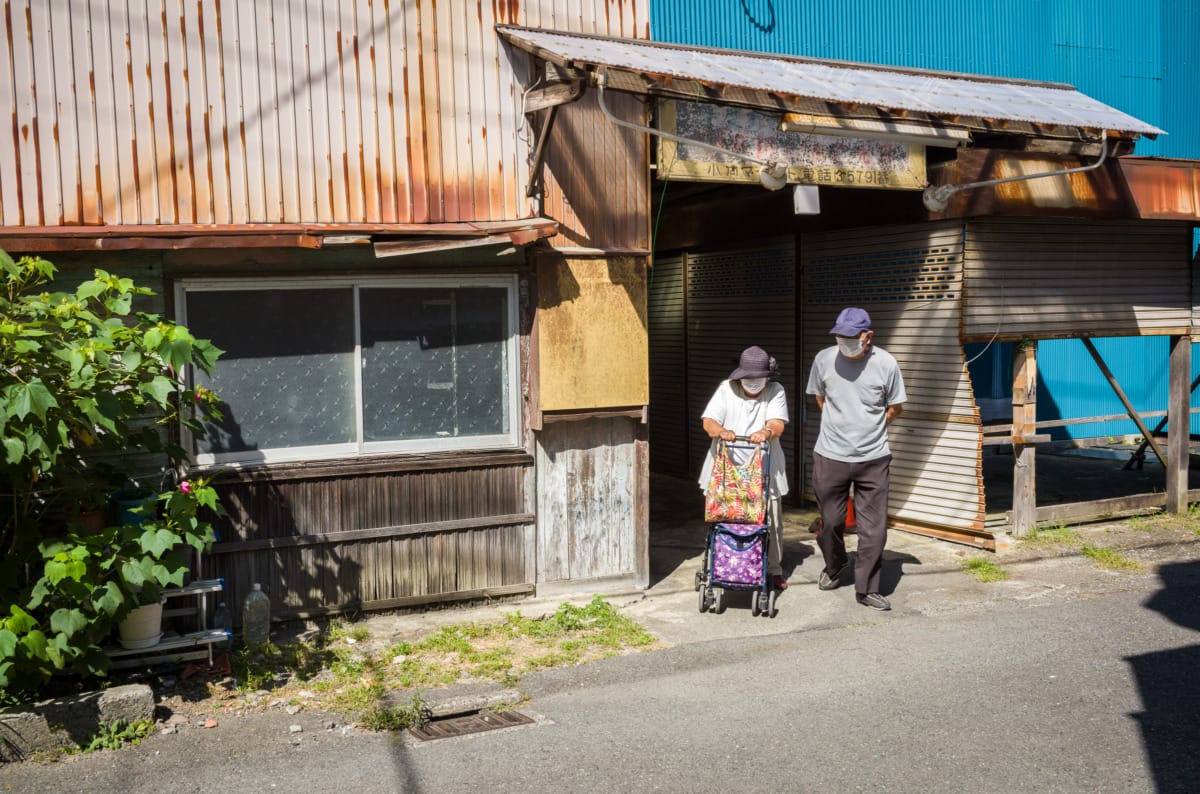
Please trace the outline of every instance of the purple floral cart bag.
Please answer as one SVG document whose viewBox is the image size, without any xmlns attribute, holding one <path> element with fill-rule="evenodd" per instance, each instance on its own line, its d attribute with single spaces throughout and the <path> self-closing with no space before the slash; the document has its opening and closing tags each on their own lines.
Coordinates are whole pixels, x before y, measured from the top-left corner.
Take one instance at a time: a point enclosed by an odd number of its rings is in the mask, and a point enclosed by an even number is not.
<svg viewBox="0 0 1200 794">
<path fill-rule="evenodd" d="M 765 554 L 766 524 L 726 524 L 716 524 L 712 534 L 712 579 L 715 584 L 732 584 L 758 587 L 763 581 L 763 567 Z"/>
</svg>

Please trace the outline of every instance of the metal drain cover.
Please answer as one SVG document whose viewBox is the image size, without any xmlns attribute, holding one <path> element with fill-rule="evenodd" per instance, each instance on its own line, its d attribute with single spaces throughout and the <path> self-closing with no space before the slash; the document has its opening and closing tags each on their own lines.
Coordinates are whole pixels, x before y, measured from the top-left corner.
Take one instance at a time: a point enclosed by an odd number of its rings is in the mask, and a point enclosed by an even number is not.
<svg viewBox="0 0 1200 794">
<path fill-rule="evenodd" d="M 515 711 L 493 712 L 484 710 L 475 713 L 431 721 L 421 728 L 410 728 L 410 734 L 423 741 L 434 740 L 534 723 L 534 719 Z"/>
</svg>

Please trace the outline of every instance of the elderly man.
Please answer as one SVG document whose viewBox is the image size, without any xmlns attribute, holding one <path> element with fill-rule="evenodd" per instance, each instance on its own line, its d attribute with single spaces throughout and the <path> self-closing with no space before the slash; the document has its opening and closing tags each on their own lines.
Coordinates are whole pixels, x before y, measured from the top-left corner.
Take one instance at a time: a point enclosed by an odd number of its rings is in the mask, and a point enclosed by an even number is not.
<svg viewBox="0 0 1200 794">
<path fill-rule="evenodd" d="M 854 575 L 857 603 L 878 610 L 890 610 L 890 603 L 880 592 L 882 554 L 886 540 L 890 452 L 887 427 L 900 413 L 907 398 L 900 370 L 894 356 L 874 344 L 870 314 L 858 307 L 844 308 L 830 332 L 837 344 L 821 351 L 815 357 L 805 392 L 814 396 L 821 412 L 820 429 L 813 455 L 813 485 L 823 524 L 817 538 L 825 564 L 817 584 L 822 591 L 838 588 L 849 562 L 844 537 L 849 492 L 853 485 L 858 541 Z"/>
</svg>

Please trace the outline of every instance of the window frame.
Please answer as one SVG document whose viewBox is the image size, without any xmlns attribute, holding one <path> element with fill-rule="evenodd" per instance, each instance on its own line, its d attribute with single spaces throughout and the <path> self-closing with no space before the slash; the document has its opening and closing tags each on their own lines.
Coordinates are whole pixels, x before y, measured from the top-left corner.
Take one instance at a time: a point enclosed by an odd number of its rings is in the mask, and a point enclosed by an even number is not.
<svg viewBox="0 0 1200 794">
<path fill-rule="evenodd" d="M 354 347 L 352 352 L 355 442 L 258 449 L 239 452 L 202 453 L 197 450 L 194 436 L 185 426 L 182 441 L 198 466 L 235 466 L 360 457 L 369 455 L 520 448 L 522 427 L 519 304 L 519 287 L 517 274 L 480 274 L 456 276 L 406 275 L 304 276 L 271 278 L 235 277 L 210 277 L 184 278 L 174 281 L 174 295 L 177 321 L 187 327 L 187 297 L 189 293 L 303 289 L 352 289 L 353 298 Z M 506 291 L 507 334 L 501 348 L 505 359 L 505 399 L 509 422 L 509 432 L 482 436 L 439 437 L 390 441 L 364 441 L 362 332 L 360 310 L 360 290 L 373 288 L 414 289 L 498 288 Z M 189 384 L 194 384 L 194 374 L 190 366 L 186 375 Z"/>
</svg>

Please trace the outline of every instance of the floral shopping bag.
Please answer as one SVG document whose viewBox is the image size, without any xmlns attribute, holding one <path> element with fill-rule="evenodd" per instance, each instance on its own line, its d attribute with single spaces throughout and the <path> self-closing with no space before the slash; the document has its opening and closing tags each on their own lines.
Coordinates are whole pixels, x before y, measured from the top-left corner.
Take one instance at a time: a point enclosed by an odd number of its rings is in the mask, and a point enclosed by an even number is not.
<svg viewBox="0 0 1200 794">
<path fill-rule="evenodd" d="M 712 472 L 705 493 L 705 521 L 711 523 L 722 522 L 752 524 L 765 523 L 766 507 L 762 448 L 757 446 L 749 459 L 741 466 L 735 465 L 727 445 L 722 440 L 718 445 L 714 457 Z"/>
</svg>

